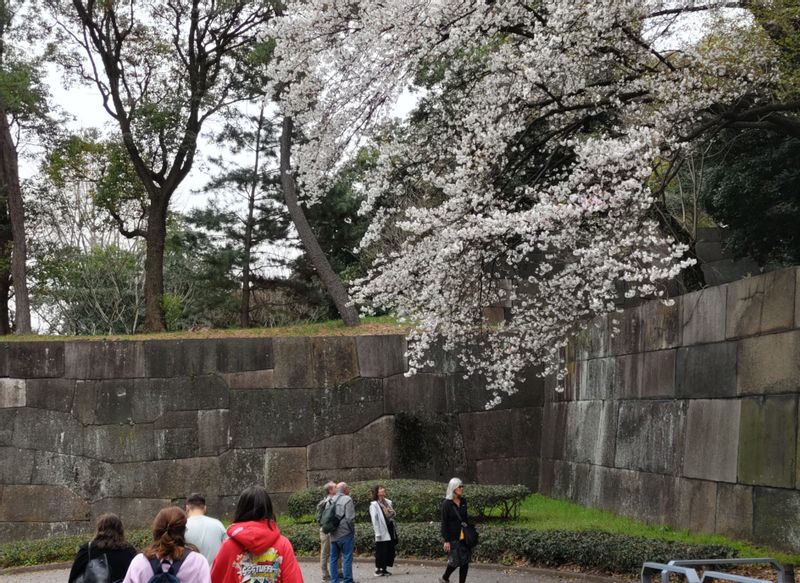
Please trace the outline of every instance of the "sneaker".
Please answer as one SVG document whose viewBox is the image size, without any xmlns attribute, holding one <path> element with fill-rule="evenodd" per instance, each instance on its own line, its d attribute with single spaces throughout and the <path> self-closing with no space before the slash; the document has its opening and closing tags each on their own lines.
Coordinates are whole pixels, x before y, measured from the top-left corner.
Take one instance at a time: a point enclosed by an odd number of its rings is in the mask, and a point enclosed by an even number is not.
<svg viewBox="0 0 800 583">
<path fill-rule="evenodd" d="M 383 575 L 386 576 L 391 576 L 392 574 L 392 573 L 385 569 L 382 572 Z"/>
<path fill-rule="evenodd" d="M 380 577 L 384 576 L 384 572 L 380 569 L 376 569 L 374 573 L 375 578 L 376 577 Z"/>
</svg>

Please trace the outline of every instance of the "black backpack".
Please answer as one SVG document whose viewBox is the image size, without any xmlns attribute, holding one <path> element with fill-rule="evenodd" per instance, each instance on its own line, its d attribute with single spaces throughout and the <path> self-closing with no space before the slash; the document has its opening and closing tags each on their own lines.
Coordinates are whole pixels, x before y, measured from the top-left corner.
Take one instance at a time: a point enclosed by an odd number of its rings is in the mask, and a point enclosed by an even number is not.
<svg viewBox="0 0 800 583">
<path fill-rule="evenodd" d="M 182 564 L 191 552 L 192 551 L 186 547 L 182 558 L 174 560 L 167 571 L 163 571 L 162 566 L 162 561 L 157 558 L 151 558 L 149 561 L 153 570 L 153 576 L 149 579 L 148 583 L 180 583 L 177 574 Z"/>
<path fill-rule="evenodd" d="M 88 561 L 83 574 L 76 578 L 75 583 L 111 583 L 110 578 L 111 578 L 110 569 L 106 555 L 102 553 L 99 557 L 92 558 L 91 553 L 92 551 L 91 542 L 89 542 L 88 549 Z"/>
</svg>

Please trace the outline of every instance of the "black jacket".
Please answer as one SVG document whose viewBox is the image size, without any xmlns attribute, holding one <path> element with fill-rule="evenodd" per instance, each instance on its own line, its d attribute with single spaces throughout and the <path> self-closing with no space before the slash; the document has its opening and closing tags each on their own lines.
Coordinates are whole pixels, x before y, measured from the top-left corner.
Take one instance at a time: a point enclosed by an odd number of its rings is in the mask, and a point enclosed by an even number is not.
<svg viewBox="0 0 800 583">
<path fill-rule="evenodd" d="M 130 564 L 137 553 L 136 549 L 132 546 L 122 549 L 107 549 L 97 548 L 93 543 L 91 551 L 91 558 L 94 559 L 105 553 L 107 558 L 110 570 L 111 578 L 111 582 L 119 581 L 123 580 Z M 83 574 L 89 561 L 88 543 L 84 543 L 79 549 L 72 566 L 69 577 L 69 583 L 73 583 L 74 580 Z"/>
<path fill-rule="evenodd" d="M 460 501 L 460 506 L 458 506 L 451 500 L 445 499 L 441 506 L 441 535 L 445 542 L 450 542 L 459 540 L 462 528 L 461 523 L 463 522 L 469 524 L 467 504 L 466 498 L 462 497 Z"/>
</svg>

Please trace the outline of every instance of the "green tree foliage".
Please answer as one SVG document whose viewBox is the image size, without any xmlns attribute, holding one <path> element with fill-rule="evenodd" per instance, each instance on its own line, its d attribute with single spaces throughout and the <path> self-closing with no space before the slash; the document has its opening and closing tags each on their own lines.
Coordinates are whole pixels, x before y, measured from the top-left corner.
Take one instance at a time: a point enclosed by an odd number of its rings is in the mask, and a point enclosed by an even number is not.
<svg viewBox="0 0 800 583">
<path fill-rule="evenodd" d="M 735 135 L 717 161 L 706 172 L 704 202 L 707 210 L 719 223 L 729 227 L 728 245 L 737 256 L 750 256 L 763 265 L 770 262 L 782 264 L 800 264 L 800 164 L 800 139 L 765 131 L 749 130 Z"/>
</svg>

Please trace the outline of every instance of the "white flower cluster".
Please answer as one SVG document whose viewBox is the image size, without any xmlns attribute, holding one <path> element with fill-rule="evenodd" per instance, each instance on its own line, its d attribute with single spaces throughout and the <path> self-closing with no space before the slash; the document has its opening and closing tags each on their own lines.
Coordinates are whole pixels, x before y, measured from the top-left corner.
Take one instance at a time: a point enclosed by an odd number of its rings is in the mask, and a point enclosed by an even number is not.
<svg viewBox="0 0 800 583">
<path fill-rule="evenodd" d="M 503 394 L 513 393 L 521 372 L 537 366 L 540 373 L 560 373 L 559 356 L 570 335 L 594 316 L 612 311 L 619 296 L 662 296 L 661 283 L 685 268 L 684 248 L 665 237 L 650 216 L 654 198 L 649 185 L 655 164 L 687 145 L 685 140 L 719 108 L 744 98 L 754 101 L 773 80 L 770 68 L 772 57 L 730 31 L 750 25 L 743 15 L 703 8 L 710 16 L 693 47 L 664 48 L 682 8 L 698 12 L 694 1 L 604 0 L 518 2 L 459 0 L 299 0 L 288 3 L 286 15 L 276 26 L 276 78 L 284 87 L 283 111 L 293 116 L 309 139 L 296 149 L 295 168 L 308 197 L 316 197 L 333 171 L 360 143 L 375 142 L 380 151 L 378 166 L 365 182 L 365 211 L 373 217 L 364 245 L 385 239 L 388 228 L 403 233 L 393 249 L 384 252 L 354 292 L 358 303 L 389 309 L 414 325 L 410 346 L 411 374 L 425 362 L 433 342 L 458 352 L 468 372 L 486 374 L 497 403 Z M 426 89 L 413 119 L 386 123 L 400 93 L 417 86 Z M 500 303 L 508 307 L 510 315 L 501 325 L 486 325 L 483 308 Z"/>
</svg>

